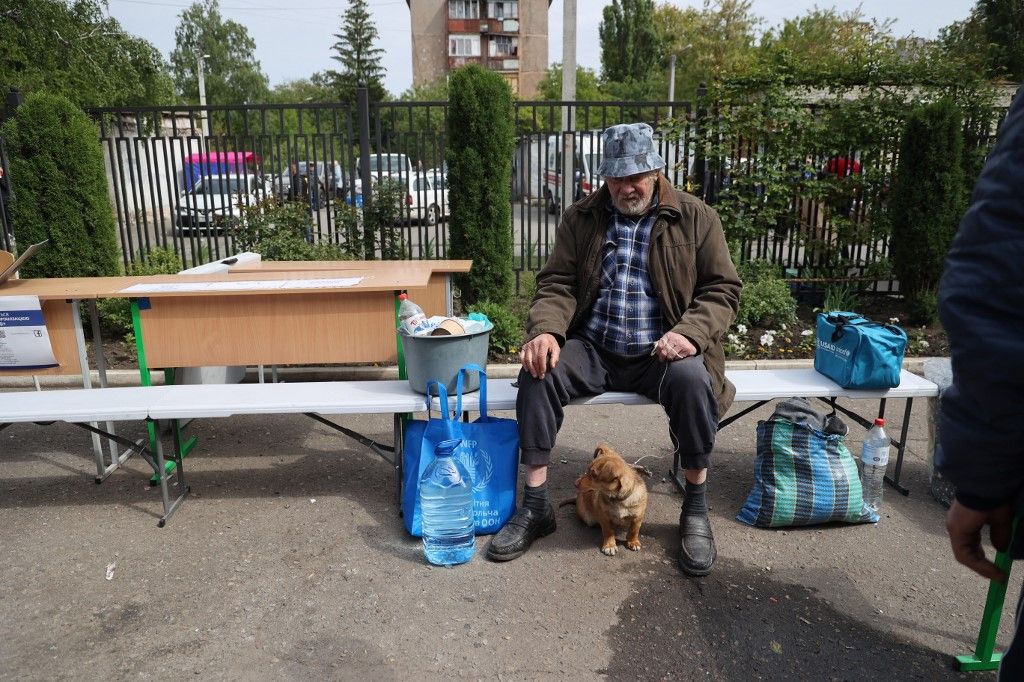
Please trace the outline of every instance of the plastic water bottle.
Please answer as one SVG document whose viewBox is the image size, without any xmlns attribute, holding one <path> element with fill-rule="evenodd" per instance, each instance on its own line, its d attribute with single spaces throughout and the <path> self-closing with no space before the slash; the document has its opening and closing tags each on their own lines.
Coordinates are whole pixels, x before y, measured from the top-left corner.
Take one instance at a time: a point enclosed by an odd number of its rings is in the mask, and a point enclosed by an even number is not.
<svg viewBox="0 0 1024 682">
<path fill-rule="evenodd" d="M 461 439 L 441 441 L 435 448 L 435 458 L 427 467 L 420 481 L 419 496 L 422 519 L 422 540 L 426 558 L 431 564 L 449 566 L 464 563 L 470 560 L 475 552 L 475 526 L 474 522 L 472 480 L 465 467 L 452 456 Z"/>
<path fill-rule="evenodd" d="M 425 330 L 429 325 L 425 314 L 421 307 L 409 299 L 407 294 L 403 293 L 398 296 L 401 302 L 399 308 L 399 317 L 401 329 L 407 334 L 412 335 Z"/>
<path fill-rule="evenodd" d="M 874 426 L 869 430 L 863 443 L 861 458 L 863 467 L 862 480 L 863 498 L 865 503 L 876 512 L 880 509 L 883 491 L 884 478 L 889 457 L 890 445 L 890 440 L 884 429 L 885 420 L 877 417 L 874 421 Z"/>
</svg>

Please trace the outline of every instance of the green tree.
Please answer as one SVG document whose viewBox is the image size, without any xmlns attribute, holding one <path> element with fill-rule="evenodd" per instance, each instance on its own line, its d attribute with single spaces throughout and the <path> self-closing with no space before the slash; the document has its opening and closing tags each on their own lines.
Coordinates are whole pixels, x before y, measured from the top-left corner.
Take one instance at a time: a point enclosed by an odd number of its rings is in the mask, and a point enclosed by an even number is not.
<svg viewBox="0 0 1024 682">
<path fill-rule="evenodd" d="M 351 0 L 348 9 L 344 12 L 339 33 L 333 34 L 337 41 L 332 47 L 335 54 L 331 57 L 341 65 L 340 71 L 328 71 L 339 101 L 351 103 L 355 103 L 358 86 L 367 86 L 370 102 L 383 101 L 388 96 L 383 84 L 385 70 L 381 62 L 384 49 L 374 46 L 379 37 L 379 33 L 370 16 L 365 0 Z"/>
<path fill-rule="evenodd" d="M 603 91 L 597 75 L 593 70 L 582 66 L 577 66 L 576 87 L 576 101 L 607 101 L 613 98 Z M 547 70 L 538 85 L 538 99 L 548 101 L 560 101 L 562 97 L 561 88 L 562 90 L 563 71 L 561 63 L 554 63 Z"/>
<path fill-rule="evenodd" d="M 1004 73 L 1016 81 L 1024 80 L 1024 4 L 1019 0 L 979 0 L 978 9 L 983 21 L 984 30 L 989 43 L 989 53 L 990 67 L 993 73 Z"/>
<path fill-rule="evenodd" d="M 661 58 L 660 37 L 654 25 L 654 0 L 612 0 L 611 4 L 604 8 L 599 29 L 601 52 L 602 76 L 606 82 L 631 83 L 641 83 L 646 81 L 660 68 Z"/>
<path fill-rule="evenodd" d="M 119 274 L 119 254 L 113 210 L 108 196 L 103 154 L 95 124 L 65 96 L 34 92 L 28 96 L 15 115 L 0 129 L 9 155 L 14 196 L 11 211 L 18 241 L 25 245 L 49 239 L 48 245 L 22 267 L 21 274 L 26 277 L 66 277 L 111 276 Z"/>
<path fill-rule="evenodd" d="M 892 48 L 889 33 L 890 24 L 879 24 L 867 21 L 860 7 L 844 14 L 832 9 L 822 9 L 815 7 L 803 15 L 784 20 L 780 27 L 767 31 L 762 38 L 760 48 L 761 52 L 786 50 L 792 54 L 795 60 L 812 68 L 833 70 L 842 63 L 858 59 L 861 54 L 883 43 Z"/>
<path fill-rule="evenodd" d="M 179 94 L 189 103 L 198 103 L 198 60 L 203 58 L 207 105 L 228 105 L 262 101 L 268 93 L 268 80 L 254 56 L 256 45 L 245 26 L 222 17 L 218 0 L 198 0 L 181 13 L 179 23 L 175 30 L 175 48 L 170 54 L 171 68 Z"/>
<path fill-rule="evenodd" d="M 702 9 L 682 8 L 666 3 L 656 8 L 654 15 L 654 24 L 664 48 L 665 55 L 676 55 L 676 98 L 690 99 L 700 83 L 711 83 L 731 73 L 741 72 L 751 60 L 755 42 L 755 33 L 761 19 L 752 14 L 750 0 L 705 0 Z M 668 89 L 660 89 L 658 97 L 664 96 Z"/>
<path fill-rule="evenodd" d="M 1009 78 L 1018 82 L 1024 79 L 1024 4 L 1019 0 L 978 0 L 967 18 L 944 28 L 940 33 L 940 41 L 949 54 L 956 56 L 960 61 L 972 63 L 984 69 L 986 75 L 993 78 Z"/>
<path fill-rule="evenodd" d="M 325 72 L 316 72 L 309 79 L 303 78 L 285 82 L 273 87 L 268 94 L 267 101 L 276 104 L 297 104 L 310 102 L 325 103 L 335 101 L 333 90 Z"/>
<path fill-rule="evenodd" d="M 64 96 L 80 107 L 152 105 L 168 103 L 173 93 L 173 86 L 166 65 L 153 45 L 124 31 L 116 20 L 104 16 L 103 4 L 97 0 L 31 0 L 0 0 L 0 73 L 4 74 L 4 86 L 15 86 L 25 93 L 44 91 Z"/>
<path fill-rule="evenodd" d="M 486 300 L 502 305 L 509 304 L 514 289 L 510 189 L 511 168 L 515 143 L 513 96 L 508 84 L 499 74 L 476 65 L 470 65 L 451 73 L 447 127 L 448 145 L 446 151 L 451 208 L 451 258 L 473 260 L 472 271 L 460 281 L 463 304 L 469 305 Z"/>
<path fill-rule="evenodd" d="M 960 110 L 950 100 L 942 100 L 915 109 L 908 115 L 899 150 L 899 159 L 889 207 L 892 234 L 890 253 L 902 294 L 917 305 L 921 317 L 931 317 L 934 313 L 934 305 L 930 303 L 943 268 L 943 262 L 964 211 L 963 172 L 961 164 L 962 148 L 962 120 Z"/>
</svg>

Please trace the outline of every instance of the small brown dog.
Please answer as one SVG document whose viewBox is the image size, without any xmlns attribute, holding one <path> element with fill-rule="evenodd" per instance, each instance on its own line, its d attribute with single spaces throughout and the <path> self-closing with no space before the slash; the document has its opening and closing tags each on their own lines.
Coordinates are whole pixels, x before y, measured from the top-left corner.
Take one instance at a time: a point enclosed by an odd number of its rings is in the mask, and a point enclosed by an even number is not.
<svg viewBox="0 0 1024 682">
<path fill-rule="evenodd" d="M 629 464 L 608 443 L 600 443 L 595 450 L 594 457 L 586 472 L 574 483 L 578 491 L 575 499 L 566 500 L 561 505 L 575 503 L 577 514 L 581 520 L 589 526 L 600 525 L 603 538 L 601 548 L 602 553 L 611 556 L 617 552 L 616 530 L 626 530 L 626 546 L 635 552 L 641 548 L 639 535 L 648 502 L 648 491 L 639 471 Z"/>
</svg>

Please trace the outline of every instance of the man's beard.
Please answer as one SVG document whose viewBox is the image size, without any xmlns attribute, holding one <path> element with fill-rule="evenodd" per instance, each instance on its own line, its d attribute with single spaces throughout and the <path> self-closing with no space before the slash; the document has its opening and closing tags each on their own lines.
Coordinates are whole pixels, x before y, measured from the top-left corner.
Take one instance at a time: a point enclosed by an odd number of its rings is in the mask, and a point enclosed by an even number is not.
<svg viewBox="0 0 1024 682">
<path fill-rule="evenodd" d="M 650 208 L 651 196 L 647 196 L 643 193 L 637 193 L 634 198 L 628 199 L 614 197 L 613 203 L 618 211 L 624 215 L 633 217 L 643 215 Z"/>
</svg>

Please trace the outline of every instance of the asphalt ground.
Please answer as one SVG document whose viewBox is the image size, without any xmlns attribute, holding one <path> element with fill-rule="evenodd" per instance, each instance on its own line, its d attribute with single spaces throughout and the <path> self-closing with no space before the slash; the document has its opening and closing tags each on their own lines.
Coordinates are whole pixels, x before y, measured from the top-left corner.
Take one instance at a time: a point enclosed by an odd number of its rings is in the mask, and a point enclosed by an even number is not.
<svg viewBox="0 0 1024 682">
<path fill-rule="evenodd" d="M 69 425 L 12 425 L 0 437 L 0 679 L 307 679 L 524 679 L 897 680 L 994 679 L 994 673 L 956 673 L 950 656 L 973 650 L 988 585 L 952 560 L 943 525 L 944 508 L 928 494 L 927 401 L 915 403 L 903 481 L 912 491 L 907 498 L 887 488 L 879 524 L 761 531 L 734 520 L 752 484 L 756 421 L 770 416 L 770 405 L 745 416 L 719 434 L 708 493 L 720 557 L 710 577 L 684 578 L 675 562 L 680 496 L 664 474 L 671 464 L 666 420 L 659 407 L 569 407 L 551 468 L 550 487 L 554 500 L 569 497 L 597 442 L 604 440 L 655 471 L 641 551 L 602 556 L 598 530 L 582 526 L 570 506 L 558 509 L 558 530 L 516 561 L 496 565 L 482 557 L 487 538 L 478 538 L 478 554 L 469 564 L 447 569 L 428 566 L 418 541 L 406 536 L 397 509 L 392 466 L 364 447 L 301 415 L 197 420 L 187 427 L 200 441 L 185 465 L 192 493 L 165 528 L 157 528 L 159 489 L 148 486 L 149 469 L 138 456 L 97 486 L 89 434 Z M 391 442 L 390 417 L 342 417 L 340 422 L 380 441 Z M 997 639 L 1001 647 L 1010 641 L 1012 610 L 1007 605 Z M 846 445 L 858 453 L 863 429 L 854 425 Z M 903 400 L 886 406 L 896 425 L 903 412 Z M 1011 576 L 1008 605 L 1016 600 L 1021 582 Z M 119 431 L 141 437 L 141 426 L 124 424 Z"/>
</svg>

